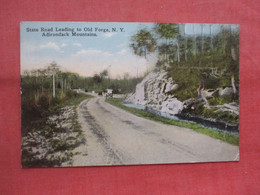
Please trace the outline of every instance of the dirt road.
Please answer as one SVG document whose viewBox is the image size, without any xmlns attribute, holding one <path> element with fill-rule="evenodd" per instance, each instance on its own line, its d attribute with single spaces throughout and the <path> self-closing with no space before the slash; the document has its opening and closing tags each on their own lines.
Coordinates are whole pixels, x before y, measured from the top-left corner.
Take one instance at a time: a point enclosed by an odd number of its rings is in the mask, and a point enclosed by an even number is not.
<svg viewBox="0 0 260 195">
<path fill-rule="evenodd" d="M 96 97 L 83 101 L 79 106 L 78 111 L 79 121 L 82 126 L 84 135 L 86 139 L 86 145 L 79 146 L 76 151 L 82 153 L 73 157 L 73 166 L 100 165 L 145 164 L 174 163 L 191 162 L 222 161 L 238 160 L 239 156 L 239 151 L 238 146 L 234 146 L 226 143 L 195 132 L 189 129 L 185 128 L 168 125 L 138 117 L 132 114 L 106 103 L 104 97 Z"/>
</svg>

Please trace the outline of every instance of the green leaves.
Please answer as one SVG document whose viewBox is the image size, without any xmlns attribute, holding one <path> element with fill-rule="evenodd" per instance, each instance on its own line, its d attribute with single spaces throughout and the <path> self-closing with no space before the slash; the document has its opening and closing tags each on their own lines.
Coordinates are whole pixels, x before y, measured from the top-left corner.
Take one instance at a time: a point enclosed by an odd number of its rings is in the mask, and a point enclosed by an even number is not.
<svg viewBox="0 0 260 195">
<path fill-rule="evenodd" d="M 157 24 L 156 24 L 155 28 L 155 32 L 161 37 L 159 38 L 171 39 L 175 38 L 179 33 L 179 28 L 178 30 L 177 24 L 171 23 L 159 23 Z"/>
<path fill-rule="evenodd" d="M 135 35 L 131 37 L 131 40 L 130 49 L 131 47 L 134 53 L 135 54 L 139 56 L 144 56 L 145 58 L 148 56 L 146 55 L 155 51 L 156 47 L 157 44 L 155 39 L 150 32 L 146 29 L 140 29 Z"/>
</svg>

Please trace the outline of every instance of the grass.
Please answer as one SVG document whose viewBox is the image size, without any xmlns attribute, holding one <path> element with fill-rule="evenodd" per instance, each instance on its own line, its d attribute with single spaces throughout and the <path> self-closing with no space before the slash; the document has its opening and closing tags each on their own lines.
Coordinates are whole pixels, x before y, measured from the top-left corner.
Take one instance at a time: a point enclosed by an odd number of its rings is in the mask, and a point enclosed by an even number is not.
<svg viewBox="0 0 260 195">
<path fill-rule="evenodd" d="M 78 118 L 76 110 L 77 105 L 85 99 L 92 97 L 81 94 L 77 94 L 73 93 L 73 95 L 68 97 L 62 101 L 59 101 L 54 104 L 47 106 L 46 110 L 42 109 L 38 111 L 41 112 L 45 111 L 41 118 L 37 117 L 36 119 L 32 120 L 25 125 L 24 126 L 25 129 L 22 130 L 23 134 L 22 136 L 25 136 L 29 133 L 34 133 L 35 138 L 42 138 L 41 142 L 37 141 L 30 143 L 30 147 L 22 148 L 22 167 L 43 167 L 60 166 L 64 162 L 70 162 L 74 154 L 73 154 L 72 150 L 80 145 L 85 143 L 85 139 L 82 133 L 81 127 L 77 119 Z M 71 128 L 67 129 L 60 127 L 58 127 L 54 124 L 48 123 L 48 117 L 54 115 L 60 115 L 64 106 L 73 106 L 74 111 L 72 115 L 66 121 L 71 124 Z M 47 155 L 39 157 L 38 155 L 29 149 L 34 148 L 40 148 L 44 146 L 48 148 L 48 155 L 52 157 L 47 157 Z M 77 132 L 77 136 L 73 137 L 68 134 L 73 132 Z M 66 136 L 61 139 L 59 135 L 64 134 L 65 132 Z M 53 155 L 58 152 L 61 152 L 61 155 Z"/>
<path fill-rule="evenodd" d="M 196 116 L 203 116 L 207 118 L 212 118 L 217 120 L 226 122 L 232 124 L 238 124 L 239 118 L 239 116 L 235 114 L 233 114 L 229 112 L 222 112 L 217 110 L 219 109 L 209 109 L 205 107 L 202 105 L 197 105 L 194 110 L 191 110 L 190 113 Z"/>
<path fill-rule="evenodd" d="M 74 105 L 77 105 L 85 99 L 93 97 L 89 95 L 79 94 L 75 97 L 72 97 L 60 102 L 54 106 L 53 105 L 50 109 L 50 113 L 53 114 L 59 111 L 62 107 Z"/>
<path fill-rule="evenodd" d="M 213 138 L 218 139 L 231 144 L 235 145 L 239 145 L 239 137 L 235 135 L 225 132 L 218 131 L 213 129 L 202 127 L 200 125 L 192 123 L 165 118 L 148 112 L 146 111 L 128 107 L 122 104 L 122 99 L 112 98 L 108 99 L 106 99 L 107 102 L 111 104 L 129 112 L 137 116 L 145 118 L 151 120 L 163 123 L 165 124 L 188 128 L 200 133 L 207 135 Z"/>
<path fill-rule="evenodd" d="M 164 67 L 172 78 L 179 86 L 178 90 L 172 92 L 180 101 L 184 101 L 191 98 L 195 98 L 198 96 L 197 91 L 199 87 L 202 80 L 204 81 L 204 89 L 215 89 L 220 88 L 226 86 L 231 86 L 231 75 L 235 75 L 236 86 L 239 86 L 239 61 L 233 61 L 231 56 L 227 56 L 223 55 L 223 53 L 215 51 L 210 52 L 200 53 L 194 58 L 194 57 L 189 58 L 178 63 L 174 62 L 169 65 L 169 67 Z M 220 99 L 212 99 L 211 102 L 213 104 L 217 104 Z M 232 101 L 238 102 L 238 97 L 235 97 Z M 210 68 L 217 68 L 213 71 L 217 71 L 214 74 Z"/>
</svg>

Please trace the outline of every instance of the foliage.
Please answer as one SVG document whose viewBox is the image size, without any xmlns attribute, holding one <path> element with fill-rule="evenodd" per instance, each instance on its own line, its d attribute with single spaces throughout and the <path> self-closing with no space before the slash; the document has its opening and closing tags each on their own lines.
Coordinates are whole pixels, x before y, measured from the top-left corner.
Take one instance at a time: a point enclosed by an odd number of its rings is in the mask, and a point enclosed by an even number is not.
<svg viewBox="0 0 260 195">
<path fill-rule="evenodd" d="M 154 28 L 155 32 L 161 37 L 159 38 L 170 39 L 171 39 L 175 37 L 179 34 L 179 30 L 177 26 L 177 24 L 173 23 L 157 23 Z"/>
<path fill-rule="evenodd" d="M 155 39 L 150 32 L 146 29 L 140 29 L 136 34 L 131 37 L 131 40 L 130 49 L 131 47 L 134 53 L 135 54 L 139 56 L 144 56 L 146 59 L 147 55 L 148 54 L 154 52 L 156 47 L 156 41 Z"/>
<path fill-rule="evenodd" d="M 49 68 L 29 71 L 24 72 L 21 77 L 21 82 L 22 98 L 28 98 L 33 101 L 38 101 L 38 97 L 39 99 L 44 94 L 48 100 L 49 104 L 52 102 L 59 101 L 59 99 L 63 99 L 71 95 L 71 89 L 81 89 L 85 91 L 95 91 L 97 92 L 106 91 L 106 89 L 113 89 L 115 92 L 128 93 L 134 90 L 137 83 L 139 83 L 142 79 L 142 77 L 131 77 L 126 73 L 123 78 L 115 79 L 109 78 L 109 73 L 107 69 L 102 71 L 98 74 L 93 75 L 93 77 L 82 77 L 75 73 L 69 72 L 64 72 L 56 69 L 55 83 L 56 99 L 51 96 L 53 88 L 52 74 L 50 73 Z M 35 96 L 35 100 L 31 98 Z"/>
<path fill-rule="evenodd" d="M 88 96 L 71 91 L 67 91 L 66 94 L 60 95 L 53 99 L 51 95 L 40 94 L 38 99 L 30 102 L 30 98 L 27 99 L 23 97 L 22 102 L 22 145 L 23 143 L 22 152 L 22 163 L 23 167 L 38 167 L 61 166 L 61 163 L 70 161 L 74 154 L 72 150 L 81 144 L 85 143 L 85 140 L 82 136 L 82 131 L 77 119 L 76 105 L 77 105 L 86 98 L 90 98 Z M 69 105 L 74 106 L 74 114 L 67 117 L 65 121 L 71 125 L 69 129 L 60 126 L 55 123 L 49 123 L 49 117 L 55 115 L 60 115 L 64 107 Z M 39 151 L 44 151 L 47 147 L 48 149 L 47 153 L 41 154 Z M 77 136 L 70 136 L 72 132 L 76 132 Z M 38 152 L 34 152 L 33 148 L 38 149 Z M 30 139 L 34 139 L 33 143 Z"/>
<path fill-rule="evenodd" d="M 209 52 L 201 54 L 197 54 L 197 58 L 190 58 L 186 61 L 182 61 L 181 63 L 177 64 L 173 64 L 167 68 L 169 74 L 175 81 L 179 85 L 179 89 L 173 93 L 175 96 L 182 101 L 192 98 L 197 98 L 197 90 L 202 79 L 205 84 L 205 89 L 215 89 L 220 88 L 226 86 L 231 86 L 231 75 L 235 73 L 236 82 L 236 86 L 239 86 L 239 70 L 238 72 L 239 65 L 237 61 L 233 61 L 229 56 L 225 56 L 215 51 L 211 51 L 213 52 Z M 229 71 L 227 64 L 232 64 L 237 67 L 237 71 L 233 72 Z M 238 102 L 238 96 L 235 96 L 233 101 Z"/>
</svg>

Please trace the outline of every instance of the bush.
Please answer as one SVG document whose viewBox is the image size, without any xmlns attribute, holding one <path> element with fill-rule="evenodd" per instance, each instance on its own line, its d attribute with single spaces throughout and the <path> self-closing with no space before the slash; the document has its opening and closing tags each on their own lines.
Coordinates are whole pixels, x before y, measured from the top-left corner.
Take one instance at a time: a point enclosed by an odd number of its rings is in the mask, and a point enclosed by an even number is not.
<svg viewBox="0 0 260 195">
<path fill-rule="evenodd" d="M 73 98 L 78 96 L 78 95 L 75 91 L 69 90 L 67 91 L 66 92 L 66 96 L 68 99 Z"/>
<path fill-rule="evenodd" d="M 47 110 L 49 108 L 51 100 L 51 97 L 48 95 L 44 93 L 40 94 L 37 104 L 40 108 L 41 110 L 43 109 Z"/>
</svg>

